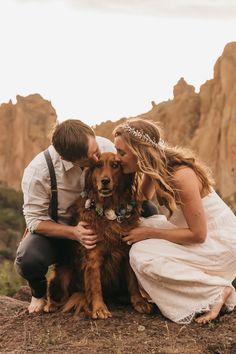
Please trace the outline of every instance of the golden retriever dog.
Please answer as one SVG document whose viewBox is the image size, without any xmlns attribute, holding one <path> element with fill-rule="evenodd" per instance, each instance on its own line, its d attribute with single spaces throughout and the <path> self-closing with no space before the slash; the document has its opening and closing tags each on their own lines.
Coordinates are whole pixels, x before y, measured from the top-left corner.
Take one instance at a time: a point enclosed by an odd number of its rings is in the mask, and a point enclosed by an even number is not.
<svg viewBox="0 0 236 354">
<path fill-rule="evenodd" d="M 100 238 L 95 248 L 88 250 L 77 242 L 73 242 L 70 259 L 67 264 L 57 266 L 49 282 L 47 311 L 51 311 L 59 305 L 65 313 L 73 308 L 76 314 L 83 310 L 93 319 L 105 319 L 112 316 L 105 302 L 108 298 L 115 299 L 128 293 L 132 305 L 137 312 L 149 314 L 152 310 L 152 306 L 140 293 L 135 275 L 129 264 L 129 247 L 121 238 L 138 225 L 140 207 L 134 195 L 130 176 L 122 174 L 121 166 L 115 159 L 115 153 L 103 153 L 100 159 L 88 172 L 86 179 L 85 189 L 75 206 L 77 221 L 86 221 Z"/>
</svg>

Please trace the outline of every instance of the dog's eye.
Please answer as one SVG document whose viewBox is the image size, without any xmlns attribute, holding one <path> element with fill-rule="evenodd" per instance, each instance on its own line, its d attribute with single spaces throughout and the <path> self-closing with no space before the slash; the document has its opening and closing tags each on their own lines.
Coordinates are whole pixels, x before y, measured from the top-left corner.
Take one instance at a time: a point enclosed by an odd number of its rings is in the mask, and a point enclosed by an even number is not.
<svg viewBox="0 0 236 354">
<path fill-rule="evenodd" d="M 119 162 L 112 162 L 111 167 L 115 169 L 119 168 L 120 166 Z"/>
<path fill-rule="evenodd" d="M 99 163 L 96 163 L 95 168 L 99 168 L 98 169 L 102 168 L 103 164 L 101 162 L 97 162 Z"/>
</svg>

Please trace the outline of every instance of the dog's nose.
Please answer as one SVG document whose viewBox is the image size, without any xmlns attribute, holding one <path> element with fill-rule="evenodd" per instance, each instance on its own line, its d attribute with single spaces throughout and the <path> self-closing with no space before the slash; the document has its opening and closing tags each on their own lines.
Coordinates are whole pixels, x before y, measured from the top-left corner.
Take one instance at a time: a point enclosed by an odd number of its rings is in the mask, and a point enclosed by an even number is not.
<svg viewBox="0 0 236 354">
<path fill-rule="evenodd" d="M 101 180 L 101 182 L 103 186 L 107 186 L 110 182 L 110 178 L 108 177 L 103 177 Z"/>
</svg>

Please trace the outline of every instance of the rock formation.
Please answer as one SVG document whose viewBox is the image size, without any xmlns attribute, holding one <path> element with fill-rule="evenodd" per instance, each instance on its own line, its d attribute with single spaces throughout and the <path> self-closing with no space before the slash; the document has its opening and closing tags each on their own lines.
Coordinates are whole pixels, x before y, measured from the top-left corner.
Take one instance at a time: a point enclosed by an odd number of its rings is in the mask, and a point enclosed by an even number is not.
<svg viewBox="0 0 236 354">
<path fill-rule="evenodd" d="M 227 44 L 222 55 L 217 61 L 214 68 L 214 78 L 208 81 L 201 87 L 199 96 L 201 104 L 200 109 L 200 120 L 199 125 L 191 145 L 196 149 L 200 156 L 210 165 L 213 170 L 217 188 L 224 197 L 229 196 L 232 192 L 236 192 L 236 42 Z"/>
<path fill-rule="evenodd" d="M 1 104 L 0 109 L 0 184 L 9 186 L 20 190 L 20 183 L 24 168 L 35 155 L 44 149 L 49 145 L 49 133 L 56 120 L 56 113 L 50 102 L 45 100 L 38 94 L 35 94 L 25 97 L 17 96 L 17 103 L 13 105 L 11 101 L 6 104 Z"/>
<path fill-rule="evenodd" d="M 140 115 L 140 117 L 160 122 L 164 129 L 164 139 L 174 145 L 191 146 L 212 169 L 216 182 L 216 188 L 225 199 L 233 195 L 236 202 L 236 41 L 226 45 L 222 55 L 216 62 L 214 70 L 214 78 L 202 85 L 199 93 L 196 93 L 194 87 L 181 78 L 174 87 L 174 99 L 157 104 L 153 100 L 151 111 Z M 32 158 L 49 144 L 48 133 L 56 120 L 56 113 L 50 102 L 44 100 L 38 95 L 31 95 L 27 97 L 17 96 L 17 105 L 10 103 L 0 105 L 0 127 L 1 131 L 0 142 L 0 183 L 19 189 L 23 169 Z M 118 123 L 124 122 L 127 118 L 123 118 L 116 122 L 108 121 L 95 126 L 96 133 L 112 139 L 111 132 Z"/>
<path fill-rule="evenodd" d="M 225 199 L 230 198 L 231 204 L 236 204 L 236 41 L 226 45 L 222 55 L 216 62 L 214 70 L 214 78 L 201 86 L 199 94 L 195 92 L 194 87 L 187 84 L 182 77 L 174 87 L 174 99 L 157 104 L 152 100 L 152 109 L 148 112 L 140 115 L 139 117 L 159 122 L 164 131 L 164 139 L 173 145 L 190 146 L 197 152 L 201 159 L 207 163 L 212 170 L 216 183 L 216 188 Z M 109 133 L 105 122 L 95 127 L 97 133 L 111 138 L 111 132 L 117 124 L 121 123 L 126 119 L 122 118 L 122 120 L 115 122 L 109 122 Z"/>
<path fill-rule="evenodd" d="M 192 85 L 188 85 L 182 77 L 175 86 L 173 91 L 174 99 L 163 102 L 157 105 L 151 105 L 153 106 L 152 110 L 145 114 L 140 115 L 140 117 L 145 119 L 149 119 L 160 122 L 161 127 L 163 127 L 164 136 L 165 140 L 169 141 L 173 145 L 179 144 L 184 145 L 189 145 L 190 142 L 194 135 L 195 131 L 198 126 L 200 118 L 200 100 L 199 96 Z"/>
</svg>

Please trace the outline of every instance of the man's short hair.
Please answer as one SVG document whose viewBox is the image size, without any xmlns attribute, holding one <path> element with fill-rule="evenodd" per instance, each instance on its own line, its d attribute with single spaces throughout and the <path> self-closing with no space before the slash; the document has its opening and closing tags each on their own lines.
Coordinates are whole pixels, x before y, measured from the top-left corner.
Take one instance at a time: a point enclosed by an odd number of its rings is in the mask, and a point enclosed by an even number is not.
<svg viewBox="0 0 236 354">
<path fill-rule="evenodd" d="M 88 153 L 88 136 L 96 137 L 93 129 L 86 124 L 79 120 L 73 119 L 69 119 L 64 121 L 56 126 L 53 132 L 52 137 L 52 144 L 61 157 L 67 160 L 72 162 L 82 158 L 86 158 Z"/>
</svg>

